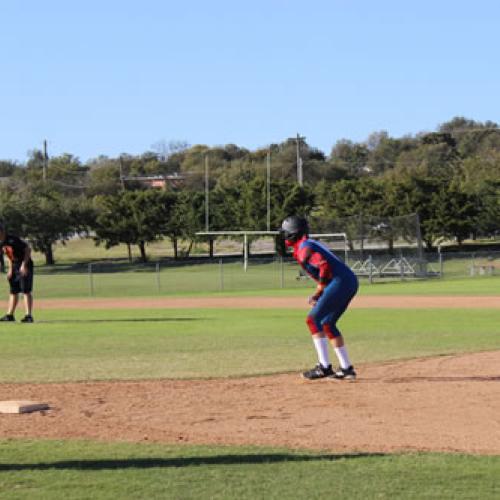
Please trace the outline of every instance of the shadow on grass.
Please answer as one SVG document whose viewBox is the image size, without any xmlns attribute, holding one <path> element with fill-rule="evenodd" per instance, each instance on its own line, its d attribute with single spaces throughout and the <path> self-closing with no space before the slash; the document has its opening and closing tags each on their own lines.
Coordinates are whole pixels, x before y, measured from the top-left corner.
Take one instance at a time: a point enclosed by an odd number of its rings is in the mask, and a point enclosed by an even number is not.
<svg viewBox="0 0 500 500">
<path fill-rule="evenodd" d="M 205 321 L 209 318 L 142 318 L 127 318 L 119 319 L 121 318 L 107 319 L 70 319 L 52 320 L 48 320 L 36 321 L 37 324 L 72 324 L 77 323 L 81 324 L 92 323 L 103 323 L 142 322 L 173 322 L 196 321 Z"/>
<path fill-rule="evenodd" d="M 384 453 L 355 453 L 351 454 L 332 454 L 310 455 L 278 454 L 240 454 L 176 458 L 149 458 L 105 460 L 74 460 L 43 463 L 9 464 L 0 464 L 0 472 L 14 471 L 63 470 L 110 470 L 133 469 L 168 468 L 177 468 L 210 465 L 253 465 L 293 462 L 332 461 L 373 457 L 384 457 Z"/>
</svg>

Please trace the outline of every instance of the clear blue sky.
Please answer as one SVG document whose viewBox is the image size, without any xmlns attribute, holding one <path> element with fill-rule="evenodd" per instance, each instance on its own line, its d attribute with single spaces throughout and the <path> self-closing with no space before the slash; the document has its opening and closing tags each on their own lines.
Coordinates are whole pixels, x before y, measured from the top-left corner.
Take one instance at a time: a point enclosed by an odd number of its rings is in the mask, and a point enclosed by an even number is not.
<svg viewBox="0 0 500 500">
<path fill-rule="evenodd" d="M 46 137 L 51 155 L 72 152 L 84 161 L 97 155 L 140 154 L 160 140 L 180 140 L 211 145 L 234 143 L 252 149 L 283 140 L 299 132 L 312 144 L 328 153 L 338 139 L 364 140 L 372 131 L 385 130 L 395 137 L 434 129 L 457 114 L 478 120 L 500 121 L 500 2 L 496 0 L 376 0 L 291 0 L 213 1 L 127 0 L 40 0 L 6 1 L 0 1 L 0 158 L 26 161 L 28 149 L 39 148 Z"/>
</svg>

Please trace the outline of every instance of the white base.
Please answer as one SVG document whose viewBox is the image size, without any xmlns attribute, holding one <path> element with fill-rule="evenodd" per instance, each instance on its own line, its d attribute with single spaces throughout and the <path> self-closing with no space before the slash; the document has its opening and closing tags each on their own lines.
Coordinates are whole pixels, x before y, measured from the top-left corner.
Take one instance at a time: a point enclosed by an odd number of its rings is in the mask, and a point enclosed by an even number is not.
<svg viewBox="0 0 500 500">
<path fill-rule="evenodd" d="M 5 414 L 16 414 L 29 413 L 37 411 L 47 410 L 49 409 L 49 405 L 45 403 L 30 401 L 0 401 L 0 413 Z"/>
</svg>

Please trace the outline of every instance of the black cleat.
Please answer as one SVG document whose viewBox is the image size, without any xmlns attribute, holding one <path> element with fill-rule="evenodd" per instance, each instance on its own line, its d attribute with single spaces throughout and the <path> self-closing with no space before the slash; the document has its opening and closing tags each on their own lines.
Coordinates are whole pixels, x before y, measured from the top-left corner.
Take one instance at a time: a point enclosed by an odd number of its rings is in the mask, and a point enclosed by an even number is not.
<svg viewBox="0 0 500 500">
<path fill-rule="evenodd" d="M 0 318 L 0 321 L 5 322 L 15 322 L 15 318 L 14 315 L 10 314 L 7 314 Z"/>
<path fill-rule="evenodd" d="M 26 315 L 21 321 L 21 323 L 33 323 L 34 321 L 32 315 Z"/>
<path fill-rule="evenodd" d="M 351 381 L 356 379 L 356 373 L 352 365 L 346 369 L 340 368 L 334 372 L 331 378 L 343 380 L 351 380 Z"/>
<path fill-rule="evenodd" d="M 309 380 L 313 380 L 328 377 L 334 376 L 334 372 L 331 365 L 325 368 L 319 363 L 316 367 L 308 371 L 302 373 L 302 377 Z"/>
</svg>

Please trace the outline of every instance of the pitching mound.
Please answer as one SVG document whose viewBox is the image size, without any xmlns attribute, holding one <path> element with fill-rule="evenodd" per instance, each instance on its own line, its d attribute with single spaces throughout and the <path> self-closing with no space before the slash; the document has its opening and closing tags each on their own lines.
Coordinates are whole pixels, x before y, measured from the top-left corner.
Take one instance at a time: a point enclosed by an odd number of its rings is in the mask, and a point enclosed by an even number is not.
<svg viewBox="0 0 500 500">
<path fill-rule="evenodd" d="M 327 380 L 308 382 L 301 380 L 297 373 L 239 379 L 183 380 L 49 384 L 0 384 L 0 400 L 31 399 L 49 402 L 52 409 L 46 412 L 26 415 L 0 415 L 0 436 L 5 437 L 56 438 L 83 438 L 113 441 L 149 441 L 154 442 L 240 445 L 244 444 L 267 445 L 340 451 L 368 451 L 389 452 L 407 450 L 446 451 L 485 454 L 500 454 L 500 351 L 465 355 L 446 356 L 373 365 L 358 366 L 359 380 L 353 383 Z"/>
</svg>

